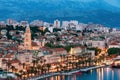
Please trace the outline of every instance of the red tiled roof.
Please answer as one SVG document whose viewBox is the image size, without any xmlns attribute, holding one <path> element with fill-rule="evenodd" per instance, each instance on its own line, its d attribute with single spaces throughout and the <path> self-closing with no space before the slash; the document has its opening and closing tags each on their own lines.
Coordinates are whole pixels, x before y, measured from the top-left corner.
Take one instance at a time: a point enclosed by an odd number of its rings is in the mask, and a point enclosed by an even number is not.
<svg viewBox="0 0 120 80">
<path fill-rule="evenodd" d="M 49 50 L 50 48 L 49 47 L 45 47 L 45 46 L 40 49 L 42 50 Z"/>
<path fill-rule="evenodd" d="M 86 47 L 84 46 L 77 46 L 73 48 L 79 48 L 84 49 Z"/>
<path fill-rule="evenodd" d="M 38 46 L 36 42 L 32 42 L 32 46 Z"/>
<path fill-rule="evenodd" d="M 110 45 L 118 45 L 118 43 L 117 42 L 114 42 L 110 43 Z"/>
<path fill-rule="evenodd" d="M 12 64 L 13 63 L 20 63 L 20 61 L 16 59 L 14 60 L 8 61 Z"/>
<path fill-rule="evenodd" d="M 3 56 L 3 54 L 0 54 L 0 58 L 4 57 Z"/>
<path fill-rule="evenodd" d="M 63 48 L 52 48 L 54 49 L 49 49 L 52 51 L 67 51 Z"/>
<path fill-rule="evenodd" d="M 10 53 L 8 54 L 7 54 L 3 57 L 6 58 L 13 58 L 14 57 L 14 53 Z"/>
</svg>

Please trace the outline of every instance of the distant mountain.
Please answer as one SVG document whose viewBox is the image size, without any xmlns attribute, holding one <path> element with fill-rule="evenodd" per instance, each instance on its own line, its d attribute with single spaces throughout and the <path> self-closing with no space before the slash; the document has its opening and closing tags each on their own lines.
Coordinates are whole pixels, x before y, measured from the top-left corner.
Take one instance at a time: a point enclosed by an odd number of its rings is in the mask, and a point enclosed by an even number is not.
<svg viewBox="0 0 120 80">
<path fill-rule="evenodd" d="M 111 0 L 111 2 L 107 0 L 73 0 L 18 0 L 0 0 L 0 20 L 4 20 L 8 18 L 12 18 L 18 20 L 26 20 L 30 21 L 35 19 L 39 19 L 50 22 L 53 22 L 54 19 L 66 20 L 70 20 L 73 19 L 78 20 L 85 23 L 92 22 L 102 24 L 106 26 L 113 27 L 120 27 L 119 21 L 120 17 L 120 7 L 116 4 L 118 4 L 117 0 Z"/>
</svg>

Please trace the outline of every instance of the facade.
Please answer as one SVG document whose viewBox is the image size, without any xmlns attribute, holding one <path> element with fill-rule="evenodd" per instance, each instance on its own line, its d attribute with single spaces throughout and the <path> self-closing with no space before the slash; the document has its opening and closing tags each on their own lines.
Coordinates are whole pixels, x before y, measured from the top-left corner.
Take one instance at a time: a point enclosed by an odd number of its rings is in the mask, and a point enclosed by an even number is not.
<svg viewBox="0 0 120 80">
<path fill-rule="evenodd" d="M 120 44 L 116 42 L 113 42 L 109 44 L 108 48 L 120 48 Z"/>
<path fill-rule="evenodd" d="M 71 20 L 70 23 L 72 23 L 77 26 L 78 25 L 78 21 L 74 20 Z"/>
<path fill-rule="evenodd" d="M 94 58 L 95 56 L 95 51 L 93 50 L 87 50 L 87 53 L 90 53 L 91 58 Z"/>
<path fill-rule="evenodd" d="M 7 30 L 1 30 L 1 34 L 4 35 L 8 34 L 7 33 Z"/>
<path fill-rule="evenodd" d="M 63 29 L 64 27 L 68 27 L 69 21 L 62 21 L 62 25 Z"/>
<path fill-rule="evenodd" d="M 44 22 L 39 20 L 35 20 L 29 24 L 32 26 L 43 26 L 44 24 Z"/>
<path fill-rule="evenodd" d="M 29 52 L 22 52 L 17 55 L 17 59 L 22 63 L 24 63 L 28 64 L 32 63 L 33 57 L 33 55 Z"/>
<path fill-rule="evenodd" d="M 27 26 L 24 36 L 24 46 L 25 50 L 31 50 L 32 49 L 32 45 L 31 34 L 30 28 L 31 27 Z"/>
<path fill-rule="evenodd" d="M 39 50 L 40 46 L 41 45 L 37 44 L 37 42 L 33 42 L 31 39 L 31 33 L 29 25 L 28 27 L 27 25 L 26 30 L 24 36 L 24 49 L 27 50 Z"/>
<path fill-rule="evenodd" d="M 54 48 L 49 50 L 51 51 L 53 55 L 63 55 L 67 54 L 67 51 L 63 48 Z"/>
<path fill-rule="evenodd" d="M 44 57 L 46 60 L 46 64 L 49 63 L 55 63 L 59 62 L 60 58 L 60 56 L 59 55 L 55 55 L 49 54 L 51 55 L 47 55 Z"/>
<path fill-rule="evenodd" d="M 19 66 L 20 62 L 20 61 L 16 59 L 11 60 L 9 61 L 11 65 L 12 67 L 13 65 L 16 69 L 20 69 L 20 64 Z M 12 71 L 12 70 L 11 69 L 11 71 Z"/>
<path fill-rule="evenodd" d="M 54 27 L 59 28 L 60 26 L 60 21 L 59 20 L 55 20 L 54 23 Z"/>
<path fill-rule="evenodd" d="M 72 55 L 81 54 L 81 52 L 84 50 L 80 47 L 74 47 L 73 49 L 72 47 L 69 53 Z"/>
<path fill-rule="evenodd" d="M 97 47 L 103 49 L 105 48 L 105 40 L 100 41 L 98 40 L 99 41 L 92 40 L 91 43 L 92 47 Z"/>
<path fill-rule="evenodd" d="M 29 25 L 28 22 L 29 21 L 21 21 L 20 23 L 20 27 L 21 26 L 25 27 Z"/>
<path fill-rule="evenodd" d="M 63 48 L 55 48 L 51 49 L 49 48 L 42 48 L 41 51 L 43 52 L 45 60 L 46 60 L 46 63 L 55 63 L 59 62 L 61 54 L 62 55 L 67 55 L 67 51 Z"/>
</svg>

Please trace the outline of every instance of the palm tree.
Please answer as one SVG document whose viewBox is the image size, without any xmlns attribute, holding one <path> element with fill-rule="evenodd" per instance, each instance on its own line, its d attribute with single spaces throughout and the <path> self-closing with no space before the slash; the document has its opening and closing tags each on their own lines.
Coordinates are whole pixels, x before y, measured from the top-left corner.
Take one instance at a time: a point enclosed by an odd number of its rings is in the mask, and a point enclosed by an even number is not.
<svg viewBox="0 0 120 80">
<path fill-rule="evenodd" d="M 60 63 L 62 63 L 63 57 L 63 55 L 60 55 Z"/>
<path fill-rule="evenodd" d="M 57 72 L 59 71 L 59 66 L 56 66 Z"/>
<path fill-rule="evenodd" d="M 66 59 L 66 55 L 63 55 L 63 61 L 64 63 Z"/>
<path fill-rule="evenodd" d="M 11 66 L 12 72 L 14 72 L 15 68 L 14 66 Z"/>
<path fill-rule="evenodd" d="M 7 71 L 9 71 L 11 64 L 10 62 L 7 62 L 6 67 L 7 65 Z"/>
<path fill-rule="evenodd" d="M 36 60 L 33 60 L 32 63 L 33 63 L 33 67 L 35 67 L 36 63 Z"/>
<path fill-rule="evenodd" d="M 78 67 L 81 68 L 82 62 L 80 59 L 78 62 L 78 65 L 79 63 Z"/>
<path fill-rule="evenodd" d="M 23 69 L 25 68 L 25 63 L 22 63 Z"/>
<path fill-rule="evenodd" d="M 48 68 L 48 74 L 51 66 L 50 64 L 46 64 L 47 70 Z"/>
<path fill-rule="evenodd" d="M 23 75 L 23 72 L 25 71 L 21 70 L 19 71 L 20 75 L 20 79 L 22 79 Z"/>
<path fill-rule="evenodd" d="M 66 56 L 67 68 L 68 72 L 69 70 L 69 66 L 70 68 L 69 63 L 69 58 L 70 57 Z"/>
<path fill-rule="evenodd" d="M 94 60 L 95 66 L 97 63 L 97 58 L 95 56 Z"/>
<path fill-rule="evenodd" d="M 71 66 L 71 61 L 69 61 L 68 63 L 69 71 Z"/>
<path fill-rule="evenodd" d="M 43 60 L 43 65 L 45 65 L 46 59 Z"/>
<path fill-rule="evenodd" d="M 74 69 L 74 67 L 75 55 L 73 55 L 71 56 L 72 60 L 71 58 L 72 69 Z"/>
<path fill-rule="evenodd" d="M 42 65 L 43 64 L 43 60 L 40 60 L 40 64 Z"/>
<path fill-rule="evenodd" d="M 42 65 L 41 67 L 41 65 L 37 65 L 38 73 L 38 75 L 41 74 Z"/>
<path fill-rule="evenodd" d="M 30 72 L 31 74 L 35 72 L 35 70 L 33 66 L 30 67 Z"/>
<path fill-rule="evenodd" d="M 30 75 L 31 71 L 30 69 L 27 69 L 26 74 L 27 74 L 27 78 L 31 77 L 30 76 L 29 73 Z"/>
<path fill-rule="evenodd" d="M 41 69 L 41 74 L 43 74 L 44 73 L 44 69 L 42 64 Z"/>
<path fill-rule="evenodd" d="M 91 58 L 88 58 L 87 62 L 88 60 L 88 66 L 91 66 Z"/>
</svg>

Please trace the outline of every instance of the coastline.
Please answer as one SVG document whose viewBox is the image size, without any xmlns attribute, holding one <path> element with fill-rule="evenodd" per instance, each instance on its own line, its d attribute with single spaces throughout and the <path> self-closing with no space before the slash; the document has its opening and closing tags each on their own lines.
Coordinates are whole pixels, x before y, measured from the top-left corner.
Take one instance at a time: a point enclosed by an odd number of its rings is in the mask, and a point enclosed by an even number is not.
<svg viewBox="0 0 120 80">
<path fill-rule="evenodd" d="M 34 80 L 43 79 L 49 77 L 60 75 L 72 75 L 73 73 L 82 72 L 86 72 L 93 69 L 102 68 L 107 66 L 105 65 L 99 65 L 101 66 L 96 66 L 82 69 L 78 69 L 67 72 L 59 72 L 46 74 L 41 76 L 37 76 L 27 79 L 28 80 Z"/>
</svg>

